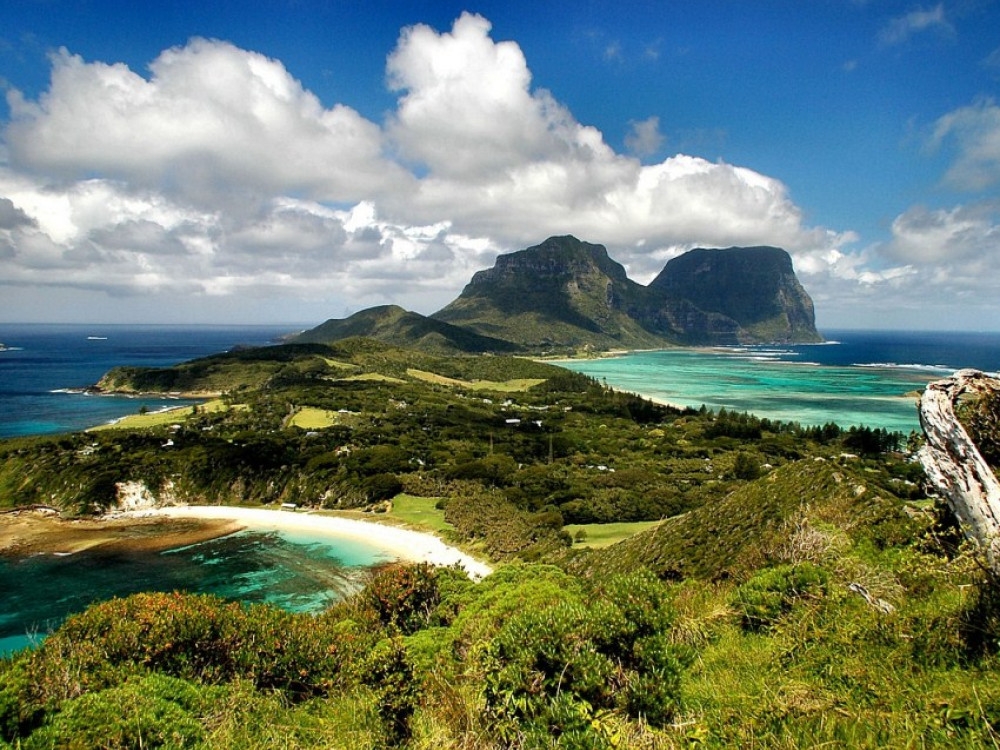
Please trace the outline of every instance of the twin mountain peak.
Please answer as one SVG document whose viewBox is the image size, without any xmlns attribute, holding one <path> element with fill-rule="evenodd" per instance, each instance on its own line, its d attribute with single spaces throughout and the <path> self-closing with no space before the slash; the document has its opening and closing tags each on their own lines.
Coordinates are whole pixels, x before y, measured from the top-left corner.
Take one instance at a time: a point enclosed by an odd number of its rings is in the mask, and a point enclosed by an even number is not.
<svg viewBox="0 0 1000 750">
<path fill-rule="evenodd" d="M 458 298 L 428 318 L 393 305 L 369 308 L 347 318 L 330 320 L 294 338 L 296 342 L 327 343 L 354 336 L 367 336 L 395 345 L 437 353 L 474 352 L 504 353 L 600 349 L 656 348 L 671 344 L 720 345 L 764 343 L 807 343 L 823 341 L 815 327 L 813 303 L 795 275 L 789 253 L 776 247 L 736 247 L 725 249 L 695 249 L 670 260 L 648 287 L 629 280 L 623 266 L 610 258 L 604 246 L 581 241 L 572 236 L 551 237 L 535 247 L 499 256 L 493 268 L 477 272 Z"/>
</svg>

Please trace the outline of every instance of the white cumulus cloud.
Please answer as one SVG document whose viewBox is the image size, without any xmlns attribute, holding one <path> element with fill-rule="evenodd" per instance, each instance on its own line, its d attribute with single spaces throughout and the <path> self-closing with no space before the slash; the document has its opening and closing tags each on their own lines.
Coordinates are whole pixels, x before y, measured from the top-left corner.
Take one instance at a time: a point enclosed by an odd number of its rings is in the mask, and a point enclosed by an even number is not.
<svg viewBox="0 0 1000 750">
<path fill-rule="evenodd" d="M 5 136 L 12 164 L 42 173 L 68 177 L 97 173 L 193 198 L 213 197 L 237 184 L 245 190 L 265 192 L 304 191 L 322 199 L 348 201 L 371 195 L 408 175 L 382 155 L 382 134 L 379 127 L 342 104 L 327 109 L 275 60 L 215 40 L 195 39 L 183 47 L 166 50 L 151 64 L 148 80 L 121 64 L 89 63 L 63 49 L 52 56 L 51 87 L 34 103 L 13 90 L 7 95 L 13 117 Z"/>
<path fill-rule="evenodd" d="M 1000 226 L 996 223 L 1000 210 L 1000 204 L 995 202 L 933 210 L 920 206 L 912 208 L 894 220 L 892 226 L 892 240 L 886 247 L 886 254 L 898 260 L 919 264 L 951 265 L 966 263 L 995 263 L 1000 260 Z"/>
<path fill-rule="evenodd" d="M 669 258 L 691 247 L 769 244 L 787 248 L 818 288 L 831 278 L 860 284 L 863 271 L 843 246 L 857 240 L 853 233 L 809 225 L 782 181 L 743 167 L 680 153 L 650 165 L 610 147 L 599 130 L 580 121 L 548 91 L 534 86 L 525 54 L 515 42 L 493 40 L 488 20 L 466 12 L 444 33 L 421 24 L 405 28 L 387 60 L 387 83 L 399 98 L 382 123 L 371 122 L 343 104 L 323 104 L 278 61 L 221 41 L 198 39 L 159 54 L 144 76 L 119 63 L 88 62 L 66 50 L 53 54 L 51 84 L 35 101 L 9 91 L 12 118 L 3 136 L 9 162 L 0 169 L 0 282 L 17 289 L 85 289 L 125 298 L 163 293 L 231 299 L 233 314 L 265 315 L 267 299 L 285 316 L 326 317 L 373 304 L 396 302 L 428 313 L 450 301 L 477 269 L 490 265 L 498 253 L 536 244 L 551 234 L 570 234 L 606 245 L 638 281 L 649 281 Z M 627 148 L 648 156 L 663 146 L 658 116 L 633 123 Z M 956 124 L 943 130 L 941 139 L 967 133 Z M 190 310 L 209 309 L 190 301 Z"/>
<path fill-rule="evenodd" d="M 448 32 L 441 33 L 422 25 L 405 30 L 389 61 L 390 82 L 402 96 L 388 131 L 404 156 L 426 170 L 413 194 L 398 195 L 384 204 L 387 214 L 401 221 L 432 221 L 447 217 L 466 234 L 488 236 L 507 246 L 522 246 L 552 234 L 573 233 L 631 254 L 641 266 L 642 248 L 761 243 L 782 244 L 793 249 L 844 242 L 849 236 L 806 228 L 783 183 L 746 169 L 681 155 L 647 166 L 610 148 L 599 130 L 581 123 L 546 90 L 531 88 L 531 74 L 520 48 L 515 43 L 493 41 L 488 20 L 465 13 Z M 645 150 L 659 144 L 659 120 L 655 117 L 634 125 L 634 147 Z M 656 261 L 664 252 L 653 251 Z"/>
<path fill-rule="evenodd" d="M 946 173 L 945 180 L 950 185 L 963 189 L 976 191 L 990 187 L 1000 181 L 1000 107 L 992 99 L 986 99 L 950 112 L 938 119 L 928 145 L 934 150 L 947 142 L 953 142 L 957 152 L 956 158 Z"/>
<path fill-rule="evenodd" d="M 895 45 L 903 43 L 918 34 L 926 32 L 935 32 L 942 35 L 949 36 L 953 35 L 955 31 L 953 26 L 947 18 L 943 2 L 929 9 L 919 8 L 891 20 L 881 33 L 881 42 L 886 45 Z"/>
</svg>

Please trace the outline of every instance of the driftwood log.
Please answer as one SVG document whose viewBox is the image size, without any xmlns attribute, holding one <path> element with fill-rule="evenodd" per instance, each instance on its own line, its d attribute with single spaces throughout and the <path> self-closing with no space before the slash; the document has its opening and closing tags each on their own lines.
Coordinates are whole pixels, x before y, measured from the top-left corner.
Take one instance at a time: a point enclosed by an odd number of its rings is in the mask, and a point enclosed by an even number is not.
<svg viewBox="0 0 1000 750">
<path fill-rule="evenodd" d="M 1000 574 L 1000 484 L 974 443 L 956 416 L 955 407 L 961 395 L 968 393 L 987 393 L 1000 391 L 1000 381 L 978 370 L 960 370 L 950 377 L 929 384 L 920 398 L 919 417 L 926 441 L 918 454 L 929 483 L 947 502 L 960 523 L 964 534 L 975 542 L 985 553 L 988 565 L 994 572 Z"/>
</svg>

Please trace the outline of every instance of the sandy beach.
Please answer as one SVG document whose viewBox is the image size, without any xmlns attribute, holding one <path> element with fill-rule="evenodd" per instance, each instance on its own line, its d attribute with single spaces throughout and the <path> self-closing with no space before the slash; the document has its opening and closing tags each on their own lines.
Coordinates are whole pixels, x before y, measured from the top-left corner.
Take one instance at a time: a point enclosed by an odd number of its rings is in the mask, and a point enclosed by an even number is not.
<svg viewBox="0 0 1000 750">
<path fill-rule="evenodd" d="M 134 518 L 166 517 L 177 519 L 195 519 L 207 521 L 227 521 L 246 528 L 264 528 L 325 534 L 359 540 L 383 548 L 403 560 L 428 563 L 440 566 L 460 565 L 472 579 L 479 579 L 493 572 L 490 566 L 448 545 L 433 535 L 371 522 L 315 514 L 305 511 L 275 510 L 226 506 L 172 506 L 150 510 L 133 511 L 117 517 Z"/>
</svg>

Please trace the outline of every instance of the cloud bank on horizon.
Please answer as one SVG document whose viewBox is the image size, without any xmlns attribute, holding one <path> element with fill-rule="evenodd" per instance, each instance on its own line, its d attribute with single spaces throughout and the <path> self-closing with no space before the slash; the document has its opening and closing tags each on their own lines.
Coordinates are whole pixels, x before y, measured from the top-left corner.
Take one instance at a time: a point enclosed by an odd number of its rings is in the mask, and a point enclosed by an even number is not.
<svg viewBox="0 0 1000 750">
<path fill-rule="evenodd" d="M 554 93 L 534 85 L 528 61 L 516 41 L 495 41 L 487 18 L 464 12 L 447 32 L 421 24 L 405 27 L 386 61 L 386 81 L 396 105 L 377 123 L 344 104 L 327 105 L 279 61 L 221 40 L 198 38 L 160 53 L 143 76 L 122 63 L 87 61 L 65 49 L 52 53 L 49 88 L 33 99 L 12 88 L 6 93 L 11 114 L 0 153 L 0 288 L 5 289 L 0 315 L 12 321 L 41 295 L 53 300 L 22 315 L 59 315 L 99 298 L 113 297 L 121 320 L 237 322 L 300 321 L 333 316 L 388 301 L 429 313 L 451 300 L 476 270 L 491 265 L 496 255 L 567 233 L 605 245 L 637 281 L 648 282 L 668 259 L 690 248 L 766 244 L 787 248 L 825 323 L 856 322 L 858 306 L 878 311 L 911 311 L 919 325 L 1000 321 L 997 262 L 1000 258 L 1000 200 L 989 195 L 1000 182 L 1000 105 L 985 97 L 941 115 L 923 139 L 925 151 L 948 153 L 949 165 L 941 182 L 970 193 L 971 201 L 941 209 L 915 204 L 891 221 L 888 239 L 865 242 L 852 228 L 813 226 L 781 180 L 734 164 L 681 154 L 645 164 L 663 145 L 660 116 L 630 122 L 624 154 L 614 150 L 598 129 L 579 121 Z M 941 6 L 899 17 L 882 33 L 881 45 L 899 45 L 915 33 L 955 34 Z"/>
</svg>

